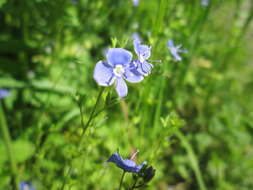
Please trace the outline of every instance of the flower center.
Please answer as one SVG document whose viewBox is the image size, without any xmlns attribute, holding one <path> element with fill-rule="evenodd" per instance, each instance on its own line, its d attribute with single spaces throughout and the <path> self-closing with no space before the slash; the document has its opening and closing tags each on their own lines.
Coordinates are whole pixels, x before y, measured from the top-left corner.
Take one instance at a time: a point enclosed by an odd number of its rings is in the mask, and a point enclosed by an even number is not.
<svg viewBox="0 0 253 190">
<path fill-rule="evenodd" d="M 124 72 L 125 72 L 125 70 L 122 65 L 116 65 L 114 69 L 113 68 L 113 72 L 116 76 L 121 77 Z"/>
<path fill-rule="evenodd" d="M 24 186 L 24 190 L 29 190 L 30 189 L 28 185 L 26 183 Z"/>
</svg>

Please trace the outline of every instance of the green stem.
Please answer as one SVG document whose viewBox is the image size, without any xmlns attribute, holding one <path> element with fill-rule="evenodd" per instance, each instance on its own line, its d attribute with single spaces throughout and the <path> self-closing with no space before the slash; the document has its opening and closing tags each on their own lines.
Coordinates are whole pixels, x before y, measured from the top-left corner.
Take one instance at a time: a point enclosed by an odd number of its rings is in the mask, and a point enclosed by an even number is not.
<svg viewBox="0 0 253 190">
<path fill-rule="evenodd" d="M 13 190 L 18 190 L 18 184 L 17 169 L 16 164 L 14 158 L 13 151 L 11 143 L 11 140 L 7 124 L 5 118 L 4 111 L 2 110 L 2 106 L 0 103 L 0 122 L 2 137 L 3 137 L 6 150 L 7 154 L 9 158 L 10 167 L 11 171 L 11 185 L 13 186 Z"/>
<path fill-rule="evenodd" d="M 122 190 L 121 189 L 123 182 L 126 172 L 124 171 L 123 170 L 123 174 L 122 174 L 119 186 L 118 190 Z"/>
<path fill-rule="evenodd" d="M 101 88 L 99 93 L 95 104 L 93 108 L 89 117 L 88 121 L 84 124 L 83 115 L 83 109 L 81 104 L 83 103 L 81 101 L 80 104 L 78 104 L 80 112 L 81 120 L 81 124 L 83 128 L 83 131 L 81 135 L 81 139 L 79 144 L 78 147 L 79 152 L 81 148 L 84 140 L 84 138 L 83 138 L 87 129 L 90 125 L 91 122 L 94 117 L 94 115 L 98 106 L 100 100 L 105 89 L 106 88 Z M 72 169 L 71 165 L 70 168 L 67 173 L 64 177 L 63 184 L 62 182 L 61 190 L 63 190 L 65 186 L 68 175 L 69 176 L 71 168 Z"/>
<path fill-rule="evenodd" d="M 83 122 L 83 118 L 82 120 L 83 114 L 82 109 L 80 109 L 81 119 L 83 127 L 83 130 L 81 136 L 81 140 L 79 145 L 79 149 L 80 148 L 83 142 L 84 136 L 86 131 L 90 125 L 92 120 L 94 117 L 95 112 L 98 106 L 100 100 L 105 89 L 106 88 L 101 88 L 99 93 L 95 104 L 92 110 L 88 120 L 84 126 Z"/>
</svg>

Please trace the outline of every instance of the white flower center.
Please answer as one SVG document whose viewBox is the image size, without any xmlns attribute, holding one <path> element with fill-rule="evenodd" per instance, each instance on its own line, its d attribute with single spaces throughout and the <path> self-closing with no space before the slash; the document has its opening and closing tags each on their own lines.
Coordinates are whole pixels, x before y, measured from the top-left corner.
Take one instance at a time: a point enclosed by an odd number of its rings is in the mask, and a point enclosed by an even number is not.
<svg viewBox="0 0 253 190">
<path fill-rule="evenodd" d="M 29 190 L 30 189 L 28 185 L 26 183 L 24 186 L 24 190 Z"/>
<path fill-rule="evenodd" d="M 113 72 L 116 76 L 121 77 L 124 72 L 125 72 L 125 70 L 122 65 L 116 65 L 114 69 L 113 68 Z"/>
</svg>

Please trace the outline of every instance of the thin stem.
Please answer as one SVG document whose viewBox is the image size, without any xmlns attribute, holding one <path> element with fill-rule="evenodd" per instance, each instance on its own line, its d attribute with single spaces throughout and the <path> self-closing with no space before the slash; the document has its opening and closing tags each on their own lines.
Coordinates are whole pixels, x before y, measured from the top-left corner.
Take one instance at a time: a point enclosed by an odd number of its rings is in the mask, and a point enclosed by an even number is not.
<svg viewBox="0 0 253 190">
<path fill-rule="evenodd" d="M 98 96 L 94 107 L 93 108 L 88 120 L 84 127 L 83 134 L 82 132 L 82 137 L 83 137 L 92 120 L 94 115 L 99 102 L 101 97 L 103 93 L 105 88 L 101 88 L 101 89 Z"/>
<path fill-rule="evenodd" d="M 18 182 L 17 173 L 17 169 L 13 153 L 12 145 L 11 144 L 11 140 L 7 124 L 6 122 L 4 113 L 2 109 L 1 102 L 0 103 L 0 125 L 2 136 L 4 140 L 6 151 L 9 158 L 11 173 L 11 185 L 13 186 L 13 190 L 18 190 Z"/>
<path fill-rule="evenodd" d="M 123 182 L 126 172 L 124 171 L 123 170 L 123 174 L 122 174 L 119 186 L 118 190 L 122 190 L 121 189 Z"/>
<path fill-rule="evenodd" d="M 78 149 L 79 151 L 82 146 L 84 138 L 83 138 L 87 129 L 90 125 L 91 122 L 94 117 L 95 112 L 100 100 L 105 88 L 101 88 L 99 93 L 95 104 L 92 110 L 88 120 L 86 123 L 87 124 L 84 124 L 83 115 L 83 109 L 81 103 L 82 103 L 81 101 L 79 105 L 78 103 L 81 119 L 81 124 L 83 128 L 83 131 L 81 135 L 81 139 L 80 142 L 78 146 Z M 69 175 L 72 168 L 72 166 L 70 166 L 70 167 L 67 173 L 64 177 L 63 184 L 62 182 L 61 190 L 63 190 L 65 186 L 67 178 Z M 69 165 L 71 165 L 71 162 L 70 163 Z"/>
<path fill-rule="evenodd" d="M 84 126 L 83 121 L 83 113 L 81 108 L 80 110 L 81 119 L 81 123 L 83 126 L 83 131 L 81 135 L 81 141 L 80 139 L 79 150 L 80 148 L 83 143 L 84 136 L 86 131 L 90 125 L 92 120 L 94 117 L 94 115 L 98 106 L 100 100 L 105 88 L 101 88 L 99 93 L 95 104 L 92 110 L 88 120 Z M 81 107 L 81 105 L 79 106 Z"/>
</svg>

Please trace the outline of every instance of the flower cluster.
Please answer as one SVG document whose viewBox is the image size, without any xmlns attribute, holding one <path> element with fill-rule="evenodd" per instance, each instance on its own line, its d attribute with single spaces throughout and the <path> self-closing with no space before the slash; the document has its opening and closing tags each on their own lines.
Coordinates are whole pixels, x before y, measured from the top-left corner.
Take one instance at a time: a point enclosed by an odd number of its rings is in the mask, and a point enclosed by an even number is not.
<svg viewBox="0 0 253 190">
<path fill-rule="evenodd" d="M 116 91 L 119 97 L 125 97 L 128 92 L 128 88 L 125 80 L 131 83 L 136 83 L 141 82 L 144 78 L 146 76 L 150 73 L 153 66 L 152 64 L 148 62 L 148 58 L 150 57 L 151 53 L 151 47 L 148 46 L 141 43 L 140 39 L 134 39 L 134 50 L 138 57 L 138 60 L 132 60 L 132 53 L 122 48 L 111 48 L 107 51 L 106 56 L 107 61 L 99 61 L 96 65 L 94 70 L 94 74 L 93 76 L 96 82 L 101 86 L 109 86 L 115 84 Z"/>
</svg>

